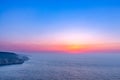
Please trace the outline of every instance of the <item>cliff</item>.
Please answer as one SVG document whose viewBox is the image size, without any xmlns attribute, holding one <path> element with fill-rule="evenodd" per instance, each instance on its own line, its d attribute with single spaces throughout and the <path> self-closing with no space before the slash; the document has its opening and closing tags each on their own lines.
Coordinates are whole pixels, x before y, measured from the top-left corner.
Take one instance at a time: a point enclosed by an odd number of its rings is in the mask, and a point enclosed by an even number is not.
<svg viewBox="0 0 120 80">
<path fill-rule="evenodd" d="M 13 53 L 9 52 L 0 52 L 0 66 L 3 65 L 8 65 L 17 64 L 21 64 L 28 60 L 29 58 L 25 56 Z"/>
</svg>

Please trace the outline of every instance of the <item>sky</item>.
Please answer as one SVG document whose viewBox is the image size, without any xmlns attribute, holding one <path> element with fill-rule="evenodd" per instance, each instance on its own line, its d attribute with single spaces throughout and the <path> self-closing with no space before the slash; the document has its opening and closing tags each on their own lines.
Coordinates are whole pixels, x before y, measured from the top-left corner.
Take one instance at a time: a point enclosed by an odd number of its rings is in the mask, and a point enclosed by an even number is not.
<svg viewBox="0 0 120 80">
<path fill-rule="evenodd" d="M 85 51 L 98 50 L 96 51 L 105 50 L 119 50 L 120 52 L 120 1 L 118 0 L 0 0 L 0 50 L 5 51 L 3 50 L 12 51 L 43 51 L 41 50 L 48 51 Z"/>
</svg>

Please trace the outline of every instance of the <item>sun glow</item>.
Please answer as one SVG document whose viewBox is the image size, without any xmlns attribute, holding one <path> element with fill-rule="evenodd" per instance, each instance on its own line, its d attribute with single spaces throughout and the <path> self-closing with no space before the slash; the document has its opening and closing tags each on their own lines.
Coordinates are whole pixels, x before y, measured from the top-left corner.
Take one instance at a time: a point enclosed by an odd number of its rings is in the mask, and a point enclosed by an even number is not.
<svg viewBox="0 0 120 80">
<path fill-rule="evenodd" d="M 75 53 L 84 52 L 91 51 L 106 50 L 111 47 L 108 47 L 110 46 L 104 46 L 107 45 L 103 43 L 105 42 L 104 38 L 99 36 L 99 37 L 94 33 L 89 31 L 89 32 L 82 30 L 83 31 L 73 30 L 69 30 L 71 31 L 64 30 L 66 31 L 61 31 L 54 34 L 55 35 L 48 36 L 50 35 L 46 36 L 48 35 L 42 37 L 38 37 L 37 39 L 35 38 L 34 40 L 34 38 L 26 42 L 24 42 L 20 44 L 16 44 L 13 46 L 18 46 L 19 49 L 29 51 L 64 51 L 62 52 L 66 51 L 64 52 Z M 111 46 L 113 49 L 113 45 Z M 24 47 L 22 46 L 23 44 L 24 46 Z"/>
<path fill-rule="evenodd" d="M 76 50 L 83 48 L 85 46 L 78 44 L 69 44 L 67 47 L 69 48 L 67 49 Z"/>
<path fill-rule="evenodd" d="M 76 47 L 74 48 L 78 47 L 77 48 L 81 46 L 77 46 L 81 44 L 86 44 L 97 43 L 101 41 L 102 41 L 103 38 L 100 37 L 98 38 L 95 33 L 91 32 L 81 31 L 76 30 L 72 31 L 73 30 L 69 31 L 66 30 L 65 32 L 61 32 L 56 35 L 56 38 L 58 39 L 55 39 L 64 44 L 72 45 L 70 46 L 72 47 Z"/>
<path fill-rule="evenodd" d="M 68 51 L 79 51 L 82 47 L 82 46 L 74 44 L 72 45 L 68 45 L 67 48 Z"/>
</svg>

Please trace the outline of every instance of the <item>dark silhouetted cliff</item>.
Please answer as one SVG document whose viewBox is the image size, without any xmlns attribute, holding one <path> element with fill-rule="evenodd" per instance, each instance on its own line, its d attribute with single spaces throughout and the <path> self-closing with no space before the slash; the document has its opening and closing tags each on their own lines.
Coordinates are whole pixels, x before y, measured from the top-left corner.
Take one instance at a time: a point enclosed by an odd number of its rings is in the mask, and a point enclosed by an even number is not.
<svg viewBox="0 0 120 80">
<path fill-rule="evenodd" d="M 28 57 L 21 55 L 9 52 L 0 52 L 0 65 L 6 65 L 17 64 L 21 64 L 24 63 L 27 59 L 28 61 Z"/>
</svg>

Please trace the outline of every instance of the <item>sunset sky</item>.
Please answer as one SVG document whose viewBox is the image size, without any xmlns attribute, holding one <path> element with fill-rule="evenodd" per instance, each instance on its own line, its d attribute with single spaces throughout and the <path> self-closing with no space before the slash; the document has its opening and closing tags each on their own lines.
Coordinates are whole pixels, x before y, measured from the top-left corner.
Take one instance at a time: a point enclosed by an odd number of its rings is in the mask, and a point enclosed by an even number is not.
<svg viewBox="0 0 120 80">
<path fill-rule="evenodd" d="M 120 1 L 118 0 L 0 0 L 0 50 L 3 51 L 5 50 L 10 51 L 71 51 L 90 51 L 119 50 L 120 52 Z"/>
</svg>

